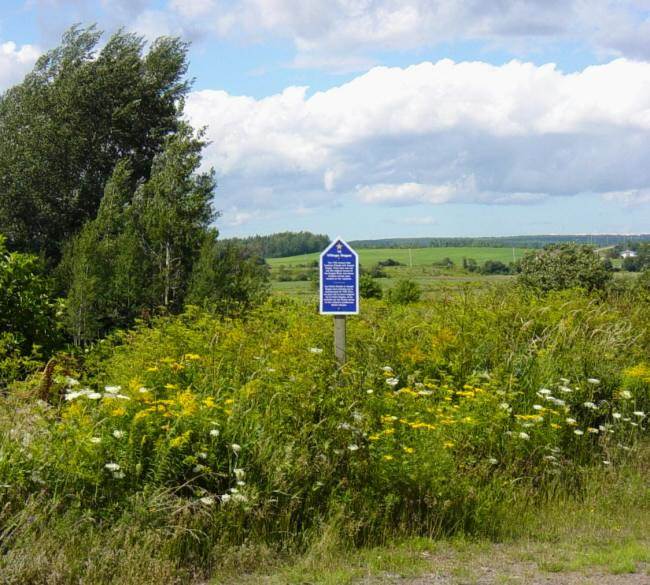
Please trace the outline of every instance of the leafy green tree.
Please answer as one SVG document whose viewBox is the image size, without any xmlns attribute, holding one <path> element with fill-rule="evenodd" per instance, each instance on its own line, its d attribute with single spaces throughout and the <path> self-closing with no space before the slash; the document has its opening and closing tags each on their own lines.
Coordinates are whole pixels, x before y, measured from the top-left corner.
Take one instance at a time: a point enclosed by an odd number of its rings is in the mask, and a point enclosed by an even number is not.
<svg viewBox="0 0 650 585">
<path fill-rule="evenodd" d="M 155 158 L 150 179 L 138 187 L 133 200 L 133 210 L 136 224 L 141 234 L 145 254 L 149 261 L 150 301 L 151 305 L 161 305 L 169 309 L 179 309 L 182 305 L 193 264 L 197 257 L 208 226 L 215 216 L 211 206 L 215 185 L 214 172 L 198 173 L 201 161 L 201 153 L 204 143 L 200 137 L 196 137 L 189 126 L 183 126 L 179 132 L 168 139 L 165 150 Z"/>
<path fill-rule="evenodd" d="M 383 295 L 383 291 L 381 285 L 369 274 L 362 274 L 359 279 L 359 293 L 362 298 L 372 298 L 381 299 Z"/>
<path fill-rule="evenodd" d="M 527 253 L 521 261 L 519 266 L 520 272 L 518 279 L 524 286 L 545 292 L 570 288 L 583 288 L 590 291 L 603 289 L 612 278 L 612 273 L 608 271 L 602 260 L 590 246 L 575 244 L 557 244 L 547 246 L 543 249 Z"/>
<path fill-rule="evenodd" d="M 216 238 L 216 232 L 209 232 L 205 237 L 198 260 L 194 266 L 186 302 L 214 310 L 228 312 L 235 310 L 246 310 L 263 302 L 269 295 L 269 269 L 263 258 L 251 254 L 248 248 L 240 244 L 230 241 L 219 242 Z"/>
<path fill-rule="evenodd" d="M 185 78 L 187 45 L 178 39 L 162 38 L 154 42 L 145 55 L 143 38 L 120 30 L 100 49 L 101 33 L 93 27 L 85 28 L 73 27 L 64 35 L 60 46 L 44 54 L 22 83 L 8 90 L 0 99 L 0 230 L 7 235 L 11 249 L 44 251 L 48 257 L 57 259 L 65 241 L 96 215 L 105 186 L 117 162 L 126 157 L 131 163 L 133 185 L 148 178 L 154 157 L 163 151 L 168 136 L 180 129 L 184 97 L 190 88 Z"/>
<path fill-rule="evenodd" d="M 486 260 L 480 270 L 482 274 L 490 275 L 491 274 L 498 274 L 505 275 L 510 273 L 510 268 L 504 263 L 500 261 L 490 260 Z"/>
<path fill-rule="evenodd" d="M 402 279 L 404 280 L 399 280 L 393 288 L 389 290 L 388 295 L 389 300 L 393 303 L 400 304 L 408 304 L 416 302 L 421 299 L 421 287 L 415 282 L 408 279 Z"/>
</svg>

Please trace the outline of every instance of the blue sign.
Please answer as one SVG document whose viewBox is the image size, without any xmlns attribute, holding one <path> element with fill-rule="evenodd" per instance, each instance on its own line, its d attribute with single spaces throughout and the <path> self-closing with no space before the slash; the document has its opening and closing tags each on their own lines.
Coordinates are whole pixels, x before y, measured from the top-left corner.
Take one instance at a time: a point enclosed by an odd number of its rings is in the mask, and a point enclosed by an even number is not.
<svg viewBox="0 0 650 585">
<path fill-rule="evenodd" d="M 359 314 L 359 263 L 357 254 L 343 239 L 337 238 L 323 252 L 320 257 L 320 313 L 328 315 L 348 315 Z"/>
</svg>

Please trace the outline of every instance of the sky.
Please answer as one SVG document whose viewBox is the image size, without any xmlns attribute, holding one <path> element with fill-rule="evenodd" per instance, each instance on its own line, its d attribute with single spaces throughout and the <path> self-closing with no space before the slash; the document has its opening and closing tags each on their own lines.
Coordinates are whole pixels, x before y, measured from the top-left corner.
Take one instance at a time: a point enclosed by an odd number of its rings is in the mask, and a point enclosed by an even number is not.
<svg viewBox="0 0 650 585">
<path fill-rule="evenodd" d="M 195 79 L 184 113 L 195 128 L 205 127 L 208 141 L 203 164 L 216 170 L 215 208 L 222 213 L 216 223 L 223 236 L 242 236 L 288 230 L 308 230 L 349 239 L 412 236 L 486 236 L 540 234 L 650 232 L 650 0 L 3 0 L 0 4 L 0 92 L 20 81 L 41 53 L 57 45 L 63 32 L 74 23 L 96 24 L 108 34 L 122 27 L 150 40 L 172 34 L 191 42 L 189 75 Z"/>
</svg>

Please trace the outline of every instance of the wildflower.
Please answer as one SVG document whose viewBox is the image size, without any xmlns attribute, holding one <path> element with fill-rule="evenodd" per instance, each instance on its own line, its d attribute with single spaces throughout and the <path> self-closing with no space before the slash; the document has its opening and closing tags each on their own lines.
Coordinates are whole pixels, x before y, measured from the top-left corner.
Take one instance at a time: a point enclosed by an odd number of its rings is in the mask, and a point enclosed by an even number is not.
<svg viewBox="0 0 650 585">
<path fill-rule="evenodd" d="M 199 499 L 199 500 L 203 505 L 210 506 L 214 505 L 215 501 L 213 497 L 208 496 L 204 496 Z"/>
<path fill-rule="evenodd" d="M 540 405 L 536 404 L 534 404 L 533 407 L 533 409 L 539 411 L 544 410 L 544 407 Z"/>
<path fill-rule="evenodd" d="M 583 431 L 579 429 L 575 429 L 573 433 L 579 436 L 580 436 L 584 434 L 584 431 Z"/>
<path fill-rule="evenodd" d="M 600 431 L 597 428 L 589 427 L 587 429 L 588 432 L 594 434 L 596 434 Z"/>
<path fill-rule="evenodd" d="M 552 391 L 546 388 L 541 388 L 538 393 L 542 395 L 550 395 Z"/>
<path fill-rule="evenodd" d="M 370 389 L 366 390 L 366 393 L 369 394 L 369 395 L 374 393 L 374 390 L 373 389 Z"/>
<path fill-rule="evenodd" d="M 340 423 L 337 428 L 340 429 L 345 430 L 349 430 L 351 429 L 351 425 L 349 423 L 345 422 L 341 423 Z"/>
<path fill-rule="evenodd" d="M 611 461 L 607 460 L 603 460 L 603 464 L 606 465 L 611 465 Z"/>
<path fill-rule="evenodd" d="M 606 426 L 602 425 L 599 425 L 598 429 L 600 430 L 598 431 L 605 432 L 607 430 Z"/>
<path fill-rule="evenodd" d="M 90 440 L 90 442 L 94 444 L 98 444 L 101 443 L 101 438 L 99 437 L 91 437 Z"/>
<path fill-rule="evenodd" d="M 620 413 L 616 412 L 614 412 L 613 414 L 612 412 L 612 417 L 617 420 L 622 418 L 622 415 Z"/>
<path fill-rule="evenodd" d="M 113 477 L 116 479 L 122 479 L 125 477 L 125 473 L 123 471 L 113 472 Z"/>
<path fill-rule="evenodd" d="M 640 418 L 644 418 L 646 416 L 644 412 L 642 411 L 634 411 L 633 414 L 638 417 Z"/>
<path fill-rule="evenodd" d="M 519 433 L 518 437 L 524 440 L 529 440 L 530 438 L 529 434 L 526 434 L 528 433 L 522 431 L 522 432 Z"/>
<path fill-rule="evenodd" d="M 353 452 L 358 450 L 359 448 L 359 446 L 355 444 L 350 444 L 352 445 L 348 445 L 348 450 L 352 451 Z"/>
<path fill-rule="evenodd" d="M 105 391 L 110 394 L 118 394 L 120 391 L 122 387 L 120 386 L 105 386 Z"/>
<path fill-rule="evenodd" d="M 454 445 L 455 444 L 451 441 L 445 441 L 443 444 L 444 447 L 447 448 L 452 448 Z"/>
<path fill-rule="evenodd" d="M 116 471 L 120 470 L 120 465 L 111 461 L 104 466 L 107 470 L 115 472 Z"/>
<path fill-rule="evenodd" d="M 71 387 L 79 385 L 81 383 L 76 379 L 71 377 L 67 377 L 66 376 L 65 381 L 67 387 Z"/>
<path fill-rule="evenodd" d="M 224 504 L 230 501 L 231 499 L 231 495 L 229 494 L 224 494 L 220 496 L 221 502 Z"/>
<path fill-rule="evenodd" d="M 140 387 L 138 391 L 138 392 L 142 394 L 150 392 L 149 391 L 149 389 L 145 387 Z"/>
<path fill-rule="evenodd" d="M 245 495 L 238 493 L 237 493 L 232 496 L 232 497 L 234 501 L 242 503 L 247 501 L 247 497 Z"/>
<path fill-rule="evenodd" d="M 97 400 L 102 398 L 102 395 L 99 393 L 95 392 L 91 392 L 91 393 L 86 394 L 87 398 L 93 400 Z"/>
<path fill-rule="evenodd" d="M 207 467 L 201 464 L 198 464 L 194 466 L 192 470 L 195 473 L 200 473 Z"/>
<path fill-rule="evenodd" d="M 388 373 L 392 373 L 393 371 L 392 367 L 388 366 L 384 366 L 380 369 L 385 372 Z"/>
<path fill-rule="evenodd" d="M 125 433 L 124 431 L 120 430 L 114 430 L 112 434 L 116 439 L 120 439 L 124 437 Z"/>
<path fill-rule="evenodd" d="M 620 393 L 620 397 L 624 399 L 631 399 L 632 397 L 632 393 L 627 390 L 622 390 Z"/>
<path fill-rule="evenodd" d="M 555 461 L 558 459 L 553 455 L 545 455 L 544 458 L 544 460 L 551 461 Z"/>
<path fill-rule="evenodd" d="M 570 425 L 574 425 L 578 423 L 577 422 L 576 419 L 572 418 L 566 418 L 566 423 Z"/>
<path fill-rule="evenodd" d="M 508 410 L 510 409 L 510 405 L 508 403 L 504 402 L 503 402 L 499 404 L 499 408 L 503 409 L 504 410 Z"/>
<path fill-rule="evenodd" d="M 587 382 L 591 384 L 596 385 L 600 384 L 600 380 L 596 378 L 589 378 L 588 377 Z"/>
<path fill-rule="evenodd" d="M 208 433 L 213 437 L 217 437 L 221 434 L 220 433 L 219 429 L 213 429 Z"/>
<path fill-rule="evenodd" d="M 566 393 L 570 393 L 572 392 L 571 388 L 570 388 L 566 386 L 561 386 L 560 389 L 561 392 Z"/>
<path fill-rule="evenodd" d="M 390 461 L 394 459 L 395 458 L 391 455 L 384 455 L 383 458 L 386 461 Z"/>
<path fill-rule="evenodd" d="M 233 472 L 237 480 L 240 481 L 244 480 L 245 476 L 245 470 L 241 468 L 235 468 L 234 467 Z"/>
<path fill-rule="evenodd" d="M 414 449 L 410 447 L 404 446 L 403 449 L 406 453 L 411 454 L 414 452 Z"/>
<path fill-rule="evenodd" d="M 596 409 L 597 407 L 595 403 L 587 401 L 583 403 L 583 406 L 590 409 Z"/>
<path fill-rule="evenodd" d="M 389 386 L 394 387 L 399 383 L 399 378 L 393 377 L 391 377 L 386 379 L 386 382 Z"/>
<path fill-rule="evenodd" d="M 560 380 L 562 383 L 566 385 L 567 384 L 571 381 L 570 380 L 566 378 L 562 378 L 561 376 Z"/>
<path fill-rule="evenodd" d="M 241 447 L 239 444 L 233 443 L 232 445 L 231 443 L 231 448 L 235 454 L 237 454 L 241 451 Z"/>
<path fill-rule="evenodd" d="M 207 459 L 207 453 L 205 452 L 199 452 L 197 455 L 199 458 L 204 460 Z"/>
<path fill-rule="evenodd" d="M 498 460 L 496 458 L 492 457 L 491 456 L 488 460 L 490 464 L 494 465 L 498 464 Z"/>
<path fill-rule="evenodd" d="M 312 347 L 308 349 L 310 350 L 309 351 L 314 354 L 320 354 L 324 351 L 322 350 L 324 349 L 316 347 Z"/>
</svg>

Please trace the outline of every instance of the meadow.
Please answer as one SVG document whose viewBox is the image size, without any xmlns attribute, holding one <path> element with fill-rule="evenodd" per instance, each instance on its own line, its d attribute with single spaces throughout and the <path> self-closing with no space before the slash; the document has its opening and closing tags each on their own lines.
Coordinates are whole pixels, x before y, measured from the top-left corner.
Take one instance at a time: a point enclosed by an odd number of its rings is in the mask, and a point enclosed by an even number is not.
<svg viewBox="0 0 650 585">
<path fill-rule="evenodd" d="M 339 368 L 333 358 L 331 319 L 317 315 L 315 302 L 276 297 L 244 316 L 220 317 L 192 307 L 177 317 L 160 317 L 112 335 L 79 354 L 60 355 L 50 371 L 14 384 L 0 402 L 1 568 L 4 583 L 141 583 L 242 582 L 246 573 L 257 583 L 271 570 L 280 582 L 302 582 L 295 571 L 343 575 L 338 583 L 360 576 L 354 567 L 373 550 L 389 550 L 404 538 L 408 550 L 448 539 L 502 539 L 523 537 L 543 514 L 596 507 L 613 512 L 616 502 L 634 506 L 640 518 L 647 513 L 650 491 L 646 472 L 631 473 L 643 458 L 650 401 L 650 314 L 647 294 L 630 289 L 605 295 L 569 291 L 540 295 L 504 283 L 442 292 L 438 299 L 404 306 L 364 300 L 361 314 L 349 322 L 349 362 Z M 411 553 L 384 553 L 396 563 Z M 605 497 L 612 485 L 621 485 L 614 499 Z M 648 535 L 635 531 L 637 545 Z M 566 516 L 555 514 L 557 527 Z"/>
</svg>

